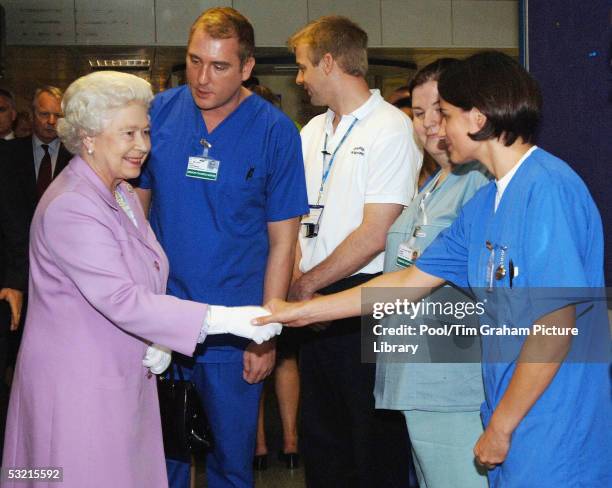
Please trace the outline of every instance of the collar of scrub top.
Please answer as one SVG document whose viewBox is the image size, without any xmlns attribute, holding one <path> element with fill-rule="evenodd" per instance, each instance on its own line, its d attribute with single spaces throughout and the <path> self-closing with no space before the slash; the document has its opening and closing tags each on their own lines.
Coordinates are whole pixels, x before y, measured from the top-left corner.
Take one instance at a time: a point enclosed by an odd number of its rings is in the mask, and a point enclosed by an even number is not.
<svg viewBox="0 0 612 488">
<path fill-rule="evenodd" d="M 498 180 L 496 180 L 497 193 L 495 199 L 495 209 L 496 211 L 503 195 L 510 182 L 520 167 L 523 163 L 538 147 L 534 145 L 527 151 L 511 169 L 508 173 Z"/>
</svg>

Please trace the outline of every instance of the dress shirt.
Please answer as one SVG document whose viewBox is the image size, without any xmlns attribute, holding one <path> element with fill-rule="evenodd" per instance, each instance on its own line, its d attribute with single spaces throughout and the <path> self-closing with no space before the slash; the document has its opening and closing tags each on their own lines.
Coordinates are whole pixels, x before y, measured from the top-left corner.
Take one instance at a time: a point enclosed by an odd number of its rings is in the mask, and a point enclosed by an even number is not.
<svg viewBox="0 0 612 488">
<path fill-rule="evenodd" d="M 37 136 L 33 134 L 32 139 L 33 152 L 36 178 L 38 178 L 39 169 L 43 158 L 46 153 L 42 147 L 43 144 L 47 144 L 49 153 L 51 157 L 51 174 L 54 175 L 55 173 L 55 168 L 60 146 L 60 140 L 58 137 L 49 143 L 45 143 L 40 140 Z"/>
</svg>

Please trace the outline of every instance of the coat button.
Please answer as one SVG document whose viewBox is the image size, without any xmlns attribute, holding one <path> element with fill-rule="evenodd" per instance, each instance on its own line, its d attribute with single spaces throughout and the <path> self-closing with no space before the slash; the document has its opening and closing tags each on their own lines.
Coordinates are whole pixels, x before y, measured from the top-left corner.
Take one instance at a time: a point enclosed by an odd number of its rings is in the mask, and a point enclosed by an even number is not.
<svg viewBox="0 0 612 488">
<path fill-rule="evenodd" d="M 158 261 L 154 261 L 154 266 L 157 271 L 160 271 L 160 265 Z"/>
</svg>

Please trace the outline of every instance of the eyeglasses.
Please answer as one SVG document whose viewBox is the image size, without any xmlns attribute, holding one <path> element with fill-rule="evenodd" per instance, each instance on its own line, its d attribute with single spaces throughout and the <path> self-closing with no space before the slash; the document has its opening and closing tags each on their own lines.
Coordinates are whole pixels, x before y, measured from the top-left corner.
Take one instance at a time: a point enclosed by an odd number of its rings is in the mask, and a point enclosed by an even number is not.
<svg viewBox="0 0 612 488">
<path fill-rule="evenodd" d="M 40 119 L 45 120 L 49 120 L 53 115 L 56 119 L 63 118 L 63 113 L 48 112 L 44 111 L 40 111 L 36 110 L 36 114 Z"/>
</svg>

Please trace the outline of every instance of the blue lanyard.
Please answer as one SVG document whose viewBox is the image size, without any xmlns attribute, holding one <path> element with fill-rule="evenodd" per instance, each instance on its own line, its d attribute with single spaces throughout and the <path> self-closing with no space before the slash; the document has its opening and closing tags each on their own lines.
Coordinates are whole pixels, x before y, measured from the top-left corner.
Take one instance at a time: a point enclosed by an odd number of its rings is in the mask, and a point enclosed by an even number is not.
<svg viewBox="0 0 612 488">
<path fill-rule="evenodd" d="M 318 197 L 317 204 L 319 204 L 324 188 L 325 183 L 328 177 L 337 153 L 340 148 L 345 141 L 358 120 L 359 119 L 355 118 L 343 136 L 341 140 L 332 154 L 328 166 L 325 165 L 326 160 L 326 156 L 331 155 L 327 151 L 328 134 L 325 135 L 324 147 L 322 152 L 323 156 L 323 171 L 321 183 Z"/>
</svg>

